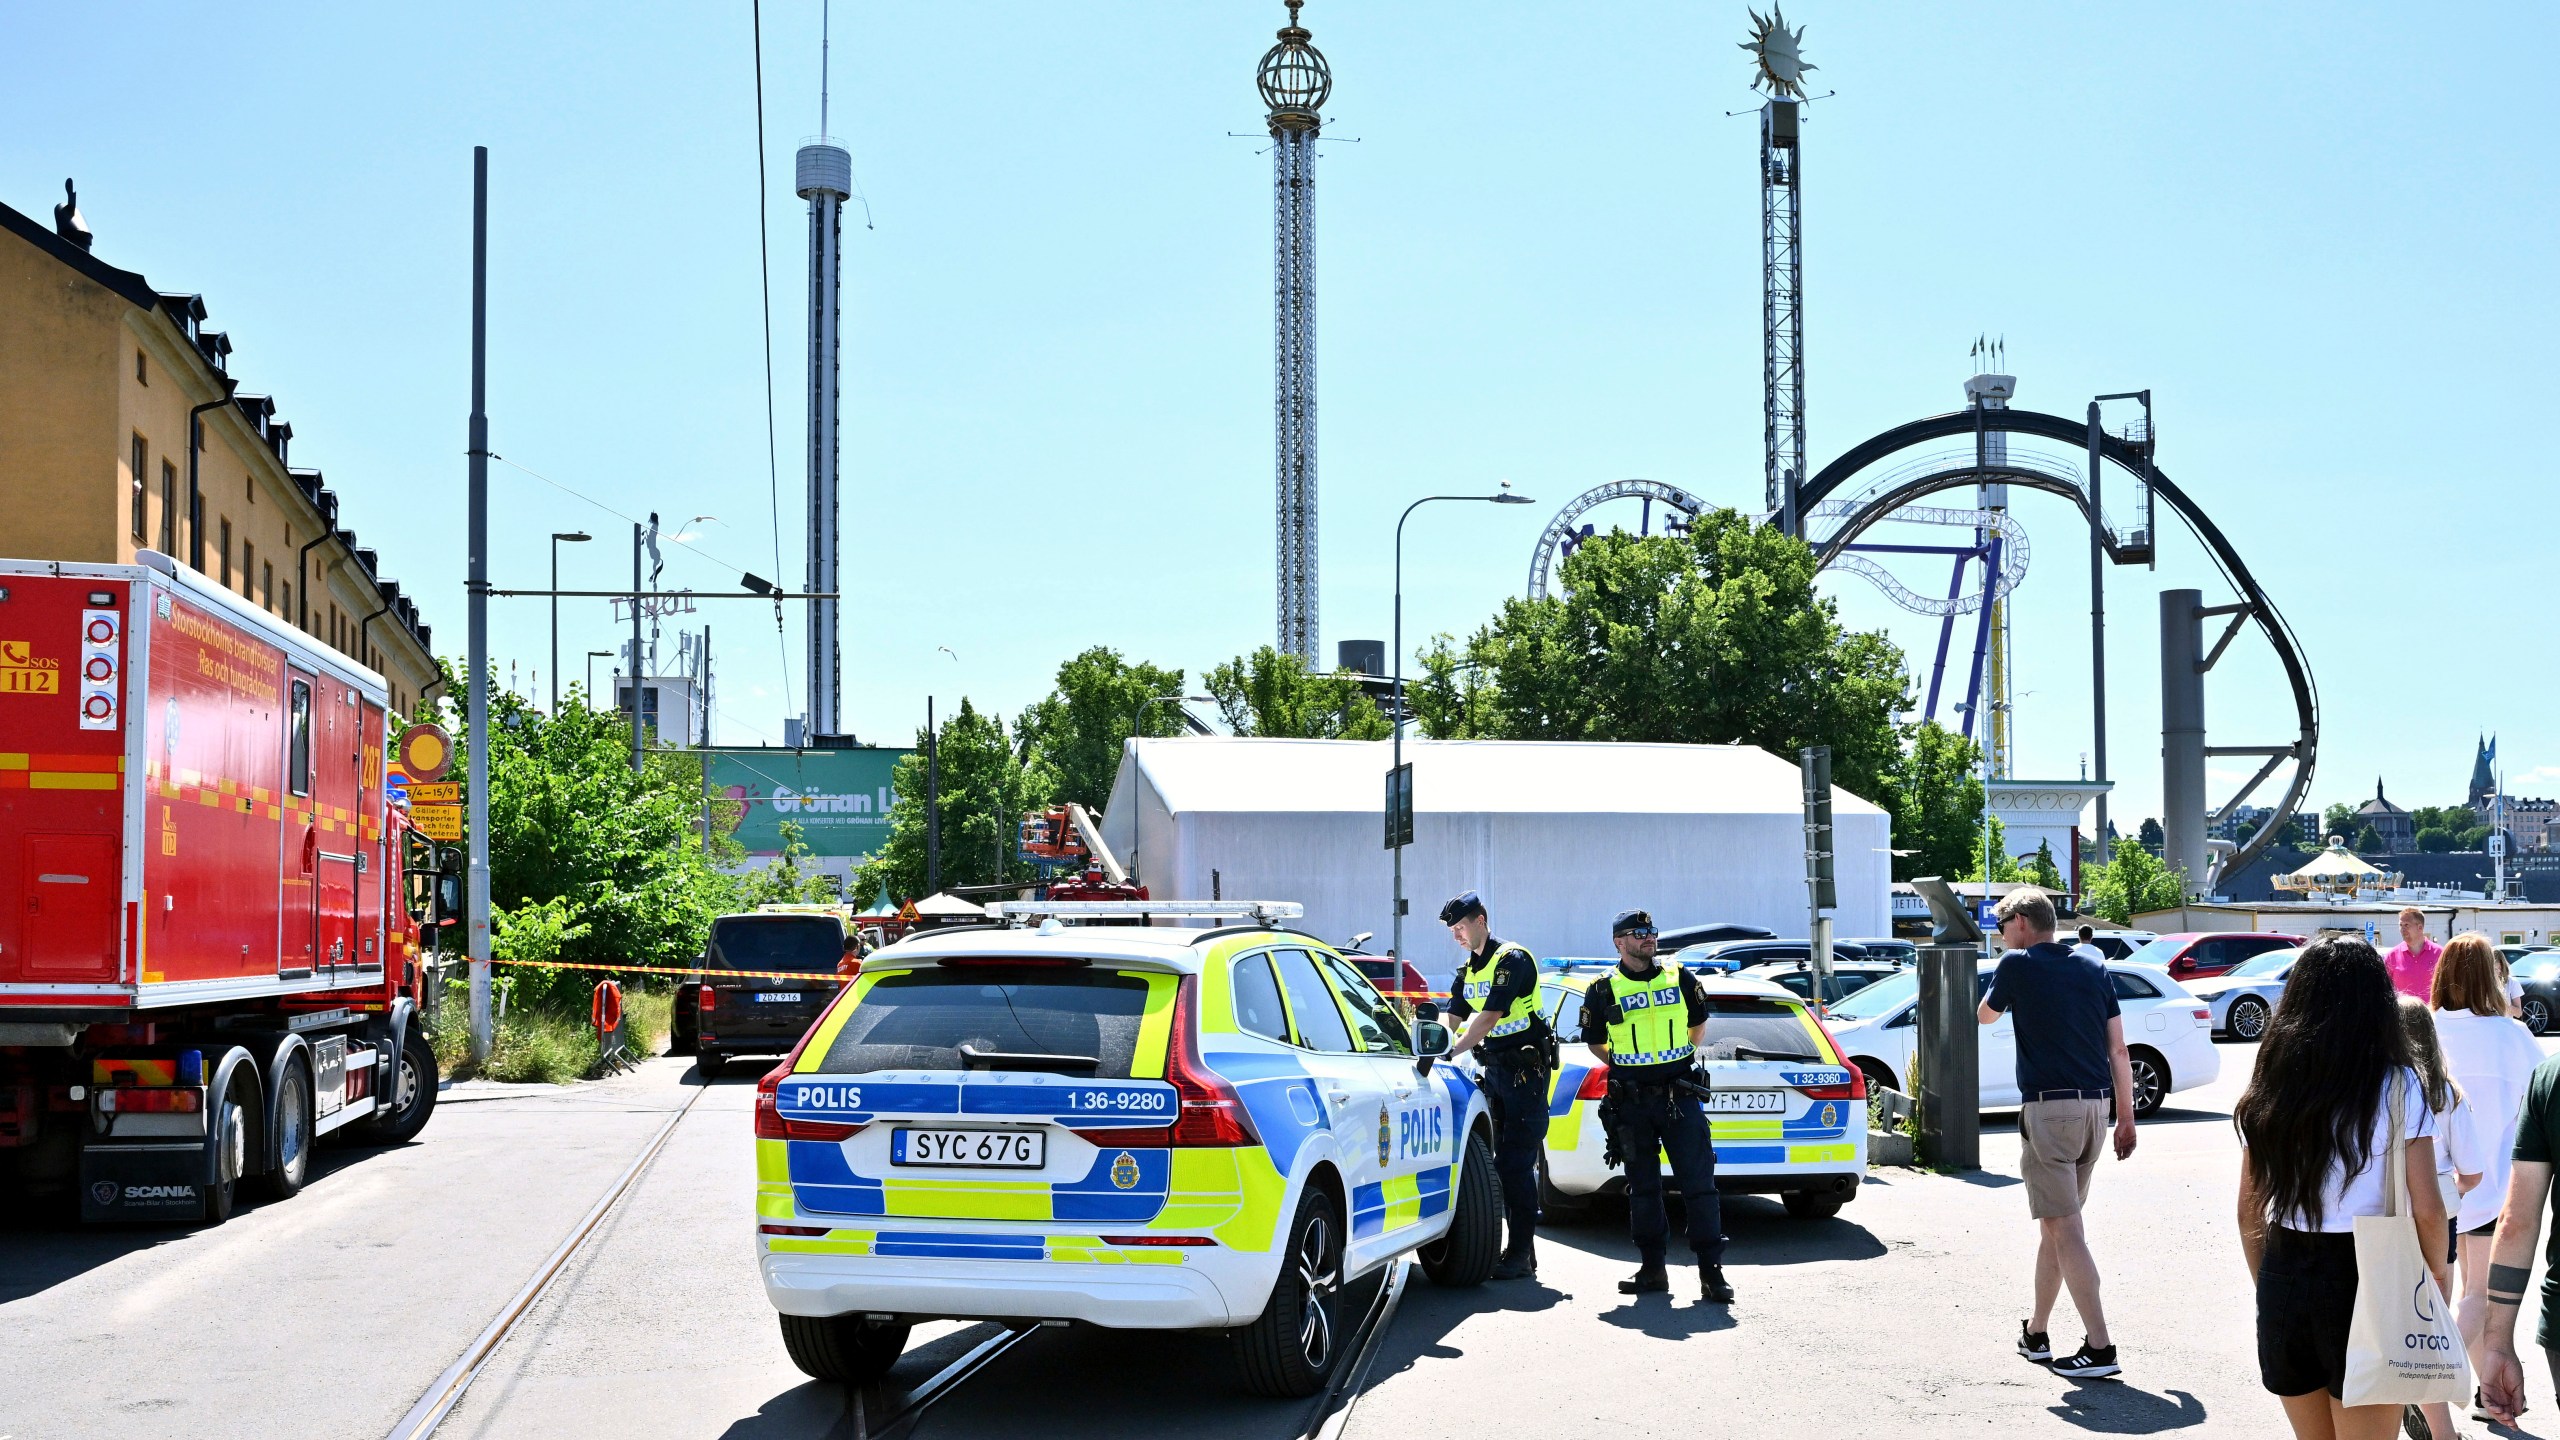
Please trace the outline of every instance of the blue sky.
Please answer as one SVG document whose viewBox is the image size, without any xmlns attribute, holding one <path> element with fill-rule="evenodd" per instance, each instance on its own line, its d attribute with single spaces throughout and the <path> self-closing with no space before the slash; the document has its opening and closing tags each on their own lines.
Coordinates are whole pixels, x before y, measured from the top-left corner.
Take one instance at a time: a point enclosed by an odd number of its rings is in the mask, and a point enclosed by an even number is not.
<svg viewBox="0 0 2560 1440">
<path fill-rule="evenodd" d="M 1957 406 L 1975 334 L 2005 335 L 2023 406 L 2077 415 L 2093 391 L 2154 390 L 2164 469 L 2212 511 L 2301 633 L 2323 696 L 2319 803 L 2366 796 L 2378 771 L 2405 805 L 2458 799 L 2476 731 L 2499 731 L 2516 789 L 2560 790 L 2542 538 L 2560 517 L 2540 436 L 2553 316 L 2553 11 L 2490 4 L 2445 21 L 2382 6 L 1803 5 L 1789 10 L 1819 71 L 1805 144 L 1809 425 L 1816 464 L 1875 431 Z M 10 9 L 0 26 L 0 198 L 39 216 L 74 174 L 103 258 L 206 298 L 247 390 L 271 393 L 363 534 L 460 651 L 470 146 L 493 149 L 492 437 L 500 454 L 627 514 L 717 515 L 667 580 L 712 589 L 774 568 L 757 269 L 755 114 L 745 5 L 97 6 Z M 848 723 L 865 738 L 904 739 L 931 694 L 1018 710 L 1066 655 L 1095 642 L 1196 673 L 1271 636 L 1269 185 L 1251 69 L 1283 15 L 1279 4 L 887 5 L 837 4 L 834 114 L 872 218 L 847 228 L 844 485 Z M 1761 494 L 1757 186 L 1742 6 L 1311 1 L 1306 18 L 1337 74 L 1320 177 L 1324 637 L 1385 636 L 1393 515 L 1413 495 L 1513 481 L 1539 508 L 1442 507 L 1416 518 L 1408 561 L 1408 636 L 1472 627 L 1522 585 L 1531 538 L 1558 503 L 1604 480 L 1644 475 L 1744 506 Z M 789 184 L 792 150 L 817 128 L 817 6 L 766 5 L 766 97 L 784 577 L 798 582 L 804 213 Z M 2089 734 L 2085 540 L 2061 501 L 2023 498 L 2036 561 L 2017 603 L 2020 772 L 2075 775 Z M 2171 530 L 2158 569 L 2111 574 L 2112 729 L 2121 818 L 2157 808 L 2157 588 L 2217 583 L 2194 540 Z M 494 470 L 500 583 L 540 584 L 547 532 L 584 527 L 608 542 L 569 549 L 568 580 L 602 585 L 627 574 L 624 520 L 502 464 Z M 725 742 L 778 737 L 785 676 L 769 610 L 725 604 L 715 616 Z M 2208 693 L 2216 744 L 2289 739 L 2290 705 L 2255 642 L 2242 642 Z M 537 601 L 498 605 L 493 648 L 529 690 L 549 639 Z M 1924 657 L 1935 629 L 1843 578 L 1843 612 Z M 567 656 L 616 643 L 601 602 L 568 605 Z"/>
</svg>

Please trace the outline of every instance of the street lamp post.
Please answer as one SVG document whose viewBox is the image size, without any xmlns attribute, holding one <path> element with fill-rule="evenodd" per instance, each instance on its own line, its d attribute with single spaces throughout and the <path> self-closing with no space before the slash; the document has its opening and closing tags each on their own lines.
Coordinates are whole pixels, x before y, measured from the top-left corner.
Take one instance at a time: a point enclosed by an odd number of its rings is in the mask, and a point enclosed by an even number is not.
<svg viewBox="0 0 2560 1440">
<path fill-rule="evenodd" d="M 1403 766 L 1401 746 L 1406 714 L 1402 677 L 1402 641 L 1401 543 L 1405 522 L 1420 506 L 1437 501 L 1479 501 L 1500 504 L 1531 504 L 1532 498 L 1512 492 L 1509 480 L 1503 480 L 1499 491 L 1491 495 L 1440 495 L 1421 497 L 1407 506 L 1399 518 L 1394 541 L 1393 655 L 1392 774 L 1401 772 Z M 1393 847 L 1393 901 L 1391 921 L 1391 953 L 1400 961 L 1407 959 L 1403 953 L 1402 932 L 1406 909 L 1402 855 L 1405 837 L 1398 831 Z"/>
<path fill-rule="evenodd" d="M 1142 737 L 1145 713 L 1156 704 L 1175 702 L 1202 704 L 1214 703 L 1214 697 L 1172 694 L 1148 697 L 1140 703 L 1133 717 L 1133 738 Z M 1132 830 L 1129 863 L 1126 869 L 1132 883 L 1138 882 L 1138 848 L 1139 830 L 1143 816 L 1142 799 L 1137 795 L 1133 782 L 1132 811 Z"/>
<path fill-rule="evenodd" d="M 550 624 L 551 628 L 550 663 L 553 678 L 550 710 L 556 715 L 560 706 L 558 602 L 559 577 L 558 568 L 558 545 L 563 542 L 582 543 L 593 539 L 584 531 L 567 532 L 553 532 L 551 536 L 551 587 L 554 593 L 550 601 Z"/>
<path fill-rule="evenodd" d="M 585 703 L 591 711 L 594 707 L 594 693 L 592 669 L 592 659 L 597 658 L 611 658 L 615 652 L 610 651 L 593 650 L 586 652 L 585 681 Z"/>
</svg>

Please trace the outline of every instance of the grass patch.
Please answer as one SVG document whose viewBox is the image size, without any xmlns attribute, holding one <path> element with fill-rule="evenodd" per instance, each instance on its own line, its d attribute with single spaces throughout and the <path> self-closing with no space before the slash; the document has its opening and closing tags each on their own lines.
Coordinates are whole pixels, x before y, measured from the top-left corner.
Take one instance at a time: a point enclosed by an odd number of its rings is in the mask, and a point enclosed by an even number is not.
<svg viewBox="0 0 2560 1440">
<path fill-rule="evenodd" d="M 468 1056 L 468 986 L 459 980 L 448 984 L 432 1038 L 441 1071 L 455 1080 L 482 1079 L 501 1082 L 565 1084 L 594 1074 L 599 1058 L 596 1036 L 583 1006 L 574 1014 L 547 1008 L 512 1007 L 496 1018 L 491 1052 L 484 1064 L 473 1065 Z M 635 1057 L 650 1057 L 664 1050 L 672 1013 L 672 995 L 667 993 L 629 988 L 624 991 L 625 1048 Z"/>
</svg>

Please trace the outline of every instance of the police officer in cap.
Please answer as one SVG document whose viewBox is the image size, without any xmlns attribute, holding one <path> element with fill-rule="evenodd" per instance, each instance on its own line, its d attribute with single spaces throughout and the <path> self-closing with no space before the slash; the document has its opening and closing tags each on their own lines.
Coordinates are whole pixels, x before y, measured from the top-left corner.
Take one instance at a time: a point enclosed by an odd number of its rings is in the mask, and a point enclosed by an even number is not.
<svg viewBox="0 0 2560 1440">
<path fill-rule="evenodd" d="M 1702 1298 L 1728 1304 L 1735 1295 L 1722 1272 L 1723 1237 L 1709 1122 L 1700 1103 L 1696 1055 L 1708 1014 L 1707 998 L 1697 979 L 1681 968 L 1665 969 L 1656 962 L 1657 930 L 1646 910 L 1618 913 L 1611 930 L 1621 963 L 1588 987 L 1584 999 L 1582 1040 L 1610 1065 L 1605 1123 L 1627 1172 L 1630 1227 L 1641 1256 L 1641 1270 L 1617 1286 L 1626 1295 L 1669 1291 L 1665 1264 L 1667 1228 L 1660 1161 L 1667 1155 L 1684 1200 L 1689 1244 L 1700 1270 Z"/>
<path fill-rule="evenodd" d="M 1508 1244 L 1492 1273 L 1494 1279 L 1535 1278 L 1534 1236 L 1538 1205 L 1538 1167 L 1548 1123 L 1548 1088 L 1554 1064 L 1553 1032 L 1539 1012 L 1537 964 L 1526 948 L 1492 938 L 1483 900 L 1471 889 L 1446 903 L 1439 918 L 1468 955 L 1450 987 L 1449 1014 L 1466 1025 L 1449 1052 L 1452 1058 L 1480 1049 L 1482 1083 L 1495 1125 L 1495 1171 L 1500 1181 L 1509 1228 Z"/>
</svg>

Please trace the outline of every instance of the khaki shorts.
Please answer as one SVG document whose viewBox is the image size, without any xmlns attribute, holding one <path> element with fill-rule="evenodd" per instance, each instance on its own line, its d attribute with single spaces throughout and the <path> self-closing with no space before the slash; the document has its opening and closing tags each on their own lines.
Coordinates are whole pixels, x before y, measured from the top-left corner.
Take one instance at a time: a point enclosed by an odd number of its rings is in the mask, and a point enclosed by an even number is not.
<svg viewBox="0 0 2560 1440">
<path fill-rule="evenodd" d="M 2111 1132 L 2113 1101 L 2098 1099 L 2033 1101 L 2022 1108 L 2019 1125 L 2022 1142 L 2020 1165 L 2033 1218 L 2057 1218 L 2078 1213 L 2086 1202 L 2094 1170 Z"/>
</svg>

